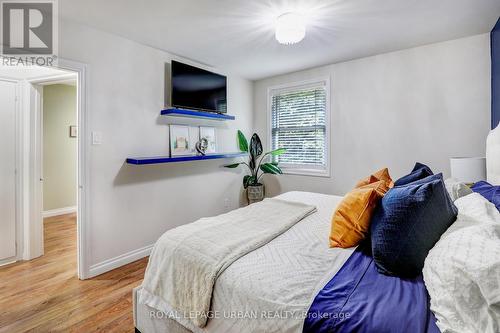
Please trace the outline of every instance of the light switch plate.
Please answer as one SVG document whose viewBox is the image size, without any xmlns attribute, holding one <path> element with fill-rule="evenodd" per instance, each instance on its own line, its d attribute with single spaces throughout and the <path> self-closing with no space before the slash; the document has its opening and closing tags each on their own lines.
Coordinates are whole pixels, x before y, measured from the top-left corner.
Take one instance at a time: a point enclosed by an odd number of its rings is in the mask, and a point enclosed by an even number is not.
<svg viewBox="0 0 500 333">
<path fill-rule="evenodd" d="M 100 132 L 95 131 L 93 132 L 92 133 L 92 144 L 95 145 L 101 145 L 102 143 L 102 133 Z"/>
</svg>

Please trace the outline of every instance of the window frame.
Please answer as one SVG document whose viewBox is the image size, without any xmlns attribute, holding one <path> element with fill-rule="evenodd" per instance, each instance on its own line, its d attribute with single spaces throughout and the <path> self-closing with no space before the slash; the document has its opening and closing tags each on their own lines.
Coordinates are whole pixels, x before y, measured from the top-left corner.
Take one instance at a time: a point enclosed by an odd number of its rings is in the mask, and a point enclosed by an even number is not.
<svg viewBox="0 0 500 333">
<path fill-rule="evenodd" d="M 315 165 L 293 164 L 286 164 L 280 163 L 280 166 L 284 174 L 324 177 L 329 178 L 331 175 L 331 157 L 330 159 L 331 143 L 330 138 L 331 122 L 330 77 L 321 77 L 313 79 L 287 83 L 268 87 L 267 92 L 267 146 L 270 151 L 272 147 L 272 97 L 277 94 L 296 91 L 320 86 L 324 87 L 326 96 L 325 97 L 325 168 Z"/>
</svg>

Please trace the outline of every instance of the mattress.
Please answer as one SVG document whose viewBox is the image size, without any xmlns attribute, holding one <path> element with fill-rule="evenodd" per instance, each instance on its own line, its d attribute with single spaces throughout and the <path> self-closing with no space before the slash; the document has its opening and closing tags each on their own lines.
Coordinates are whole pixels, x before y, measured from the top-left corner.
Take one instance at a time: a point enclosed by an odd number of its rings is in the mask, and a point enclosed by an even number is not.
<svg viewBox="0 0 500 333">
<path fill-rule="evenodd" d="M 180 316 L 176 316 L 174 312 L 160 313 L 144 305 L 135 303 L 134 311 L 137 328 L 143 333 L 164 332 L 182 332 L 186 331 L 203 332 L 302 332 L 304 319 L 311 304 L 316 295 L 344 264 L 355 249 L 329 248 L 328 238 L 332 213 L 343 197 L 305 192 L 288 192 L 277 197 L 281 199 L 306 203 L 317 206 L 317 212 L 305 218 L 287 231 L 265 245 L 242 257 L 226 269 L 216 281 L 212 301 L 213 316 L 206 327 L 200 328 L 192 326 Z M 135 294 L 140 296 L 141 291 L 139 287 Z"/>
</svg>

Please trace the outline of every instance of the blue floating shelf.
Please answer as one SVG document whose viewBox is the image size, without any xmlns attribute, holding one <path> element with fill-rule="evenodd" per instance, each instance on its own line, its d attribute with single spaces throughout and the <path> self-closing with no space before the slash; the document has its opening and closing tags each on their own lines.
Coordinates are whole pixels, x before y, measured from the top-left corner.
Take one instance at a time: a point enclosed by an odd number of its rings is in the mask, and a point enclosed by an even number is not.
<svg viewBox="0 0 500 333">
<path fill-rule="evenodd" d="M 249 155 L 243 152 L 237 153 L 212 154 L 202 156 L 190 156 L 168 157 L 164 156 L 154 157 L 129 158 L 127 158 L 126 163 L 136 165 L 160 164 L 165 163 L 183 162 L 194 161 L 206 160 L 219 159 L 231 158 L 242 157 Z"/>
<path fill-rule="evenodd" d="M 196 118 L 200 118 L 216 120 L 235 120 L 235 116 L 225 114 L 221 114 L 212 112 L 197 111 L 193 110 L 182 109 L 172 108 L 168 108 L 170 109 L 165 109 L 161 111 L 161 115 L 168 116 L 187 117 Z"/>
</svg>

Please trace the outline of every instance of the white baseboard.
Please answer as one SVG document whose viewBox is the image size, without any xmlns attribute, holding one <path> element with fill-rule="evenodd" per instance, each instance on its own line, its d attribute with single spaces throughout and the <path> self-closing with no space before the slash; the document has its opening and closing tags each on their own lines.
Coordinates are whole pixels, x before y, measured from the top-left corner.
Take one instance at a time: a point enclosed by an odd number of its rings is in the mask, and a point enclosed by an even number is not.
<svg viewBox="0 0 500 333">
<path fill-rule="evenodd" d="M 77 212 L 77 207 L 75 206 L 71 206 L 73 207 L 67 207 L 49 210 L 47 211 L 43 211 L 42 216 L 44 218 L 56 216 L 73 213 Z"/>
<path fill-rule="evenodd" d="M 0 266 L 8 265 L 9 264 L 14 263 L 18 260 L 17 259 L 16 257 L 10 257 L 12 258 L 8 258 L 0 260 Z"/>
<path fill-rule="evenodd" d="M 128 253 L 109 259 L 97 264 L 90 266 L 88 279 L 102 274 L 122 266 L 138 260 L 143 258 L 149 255 L 154 245 L 154 244 L 128 252 Z"/>
</svg>

